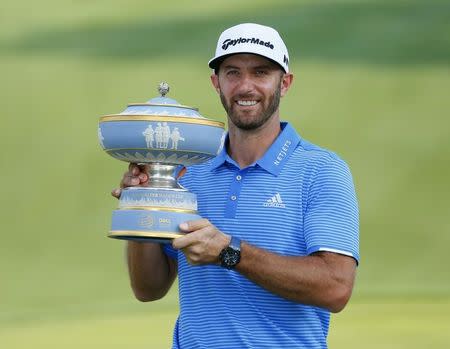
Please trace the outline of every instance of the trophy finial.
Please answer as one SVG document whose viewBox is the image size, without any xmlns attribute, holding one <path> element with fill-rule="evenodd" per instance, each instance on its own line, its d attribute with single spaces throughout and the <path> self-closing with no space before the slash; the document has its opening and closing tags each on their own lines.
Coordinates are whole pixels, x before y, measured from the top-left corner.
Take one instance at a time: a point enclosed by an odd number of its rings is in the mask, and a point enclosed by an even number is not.
<svg viewBox="0 0 450 349">
<path fill-rule="evenodd" d="M 165 95 L 169 92 L 170 88 L 168 84 L 165 82 L 161 82 L 158 87 L 158 90 L 161 96 L 161 97 L 165 97 Z"/>
</svg>

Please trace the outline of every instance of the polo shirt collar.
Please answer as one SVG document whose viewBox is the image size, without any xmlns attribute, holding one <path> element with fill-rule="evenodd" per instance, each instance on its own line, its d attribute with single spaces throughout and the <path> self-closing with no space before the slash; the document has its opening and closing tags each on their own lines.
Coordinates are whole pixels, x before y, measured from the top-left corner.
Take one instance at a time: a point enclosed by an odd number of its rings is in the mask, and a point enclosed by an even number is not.
<svg viewBox="0 0 450 349">
<path fill-rule="evenodd" d="M 215 170 L 216 169 L 222 165 L 227 161 L 228 155 L 226 150 L 227 146 L 229 143 L 229 135 L 227 132 L 227 134 L 224 141 L 224 145 L 218 155 L 211 160 L 211 170 Z"/>
<path fill-rule="evenodd" d="M 281 132 L 273 143 L 262 157 L 256 161 L 259 166 L 275 176 L 278 176 L 288 159 L 299 143 L 300 141 L 300 137 L 295 130 L 290 124 L 286 122 L 281 122 Z"/>
<path fill-rule="evenodd" d="M 262 157 L 256 161 L 256 164 L 268 172 L 276 176 L 279 174 L 290 156 L 300 141 L 300 137 L 292 126 L 286 122 L 281 122 L 281 132 L 273 143 Z M 239 167 L 234 160 L 229 157 L 226 150 L 229 143 L 229 136 L 227 133 L 223 149 L 211 162 L 211 170 L 216 169 L 227 162 L 237 167 Z"/>
</svg>

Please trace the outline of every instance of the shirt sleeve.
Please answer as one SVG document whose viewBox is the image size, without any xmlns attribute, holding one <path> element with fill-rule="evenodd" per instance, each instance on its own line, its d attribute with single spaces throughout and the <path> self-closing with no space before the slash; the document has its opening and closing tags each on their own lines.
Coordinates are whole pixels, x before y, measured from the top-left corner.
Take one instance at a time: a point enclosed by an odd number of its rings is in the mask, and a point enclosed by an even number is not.
<svg viewBox="0 0 450 349">
<path fill-rule="evenodd" d="M 166 255 L 171 258 L 175 260 L 179 259 L 178 258 L 178 254 L 177 250 L 174 249 L 171 245 L 172 244 L 164 244 L 163 246 L 163 250 Z"/>
<path fill-rule="evenodd" d="M 357 200 L 354 185 L 350 171 L 346 163 L 342 160 L 338 158 L 333 158 L 322 167 L 316 175 L 311 185 L 308 193 L 307 204 L 304 220 L 305 236 L 308 255 L 318 251 L 327 251 L 347 255 L 353 257 L 359 264 L 359 217 Z"/>
</svg>

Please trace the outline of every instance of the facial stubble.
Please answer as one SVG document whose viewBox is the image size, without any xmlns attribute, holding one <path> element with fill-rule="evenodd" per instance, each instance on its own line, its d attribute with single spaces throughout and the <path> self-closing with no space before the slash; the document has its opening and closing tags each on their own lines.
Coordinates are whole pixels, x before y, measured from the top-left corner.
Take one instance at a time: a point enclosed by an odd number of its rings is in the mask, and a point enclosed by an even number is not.
<svg viewBox="0 0 450 349">
<path fill-rule="evenodd" d="M 262 110 L 260 116 L 254 119 L 249 120 L 245 120 L 245 118 L 240 117 L 234 108 L 234 104 L 231 100 L 230 104 L 228 104 L 226 99 L 221 90 L 220 91 L 220 97 L 222 104 L 228 115 L 232 123 L 238 128 L 244 130 L 253 130 L 257 129 L 266 123 L 272 116 L 276 112 L 279 107 L 280 100 L 281 96 L 281 79 L 277 87 L 273 94 L 269 97 L 268 102 L 268 107 Z M 247 98 L 252 96 L 250 95 L 247 96 L 243 95 L 239 98 Z"/>
</svg>

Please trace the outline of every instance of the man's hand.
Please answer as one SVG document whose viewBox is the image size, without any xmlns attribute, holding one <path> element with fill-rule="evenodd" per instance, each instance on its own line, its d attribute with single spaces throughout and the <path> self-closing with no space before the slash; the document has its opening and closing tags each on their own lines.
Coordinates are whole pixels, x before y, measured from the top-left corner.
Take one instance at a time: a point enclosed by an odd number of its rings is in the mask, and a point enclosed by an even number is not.
<svg viewBox="0 0 450 349">
<path fill-rule="evenodd" d="M 112 190 L 111 195 L 119 199 L 121 194 L 121 189 L 132 186 L 148 186 L 148 177 L 147 173 L 148 165 L 138 165 L 130 162 L 128 171 L 124 173 L 124 174 L 120 183 L 120 188 L 115 188 L 117 189 Z"/>
<path fill-rule="evenodd" d="M 123 188 L 134 186 L 144 186 L 142 187 L 148 186 L 149 181 L 148 174 L 148 165 L 138 165 L 134 163 L 130 163 L 128 171 L 124 173 L 123 177 L 120 183 L 120 188 L 112 189 L 111 195 L 117 198 L 120 198 L 121 192 Z M 185 166 L 178 172 L 178 178 L 180 178 L 184 175 L 186 171 Z"/>
<path fill-rule="evenodd" d="M 186 235 L 173 240 L 172 245 L 175 249 L 181 249 L 185 256 L 189 264 L 193 265 L 212 264 L 219 264 L 219 253 L 230 244 L 231 237 L 222 232 L 213 225 L 206 219 L 198 219 L 180 224 L 180 229 L 187 234 Z"/>
</svg>

